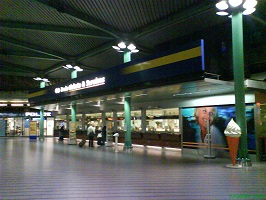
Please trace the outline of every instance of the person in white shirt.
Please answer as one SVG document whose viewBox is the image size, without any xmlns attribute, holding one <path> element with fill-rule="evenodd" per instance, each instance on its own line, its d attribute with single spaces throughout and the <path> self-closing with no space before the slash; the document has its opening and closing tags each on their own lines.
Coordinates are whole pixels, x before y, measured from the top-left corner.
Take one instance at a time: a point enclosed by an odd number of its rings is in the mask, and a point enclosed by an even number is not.
<svg viewBox="0 0 266 200">
<path fill-rule="evenodd" d="M 94 138 L 95 130 L 94 124 L 90 124 L 87 131 L 87 134 L 89 138 L 89 147 L 93 147 L 93 142 Z"/>
</svg>

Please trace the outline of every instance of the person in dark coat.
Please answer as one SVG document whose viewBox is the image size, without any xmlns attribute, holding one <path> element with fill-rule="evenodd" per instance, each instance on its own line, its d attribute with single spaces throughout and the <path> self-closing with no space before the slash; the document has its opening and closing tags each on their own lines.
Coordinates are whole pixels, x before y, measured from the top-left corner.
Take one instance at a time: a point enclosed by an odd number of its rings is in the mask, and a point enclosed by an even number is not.
<svg viewBox="0 0 266 200">
<path fill-rule="evenodd" d="M 106 126 L 103 126 L 102 131 L 102 136 L 104 143 L 106 140 Z"/>
<path fill-rule="evenodd" d="M 62 125 L 59 130 L 59 140 L 62 141 L 63 140 L 64 126 L 65 125 Z"/>
</svg>

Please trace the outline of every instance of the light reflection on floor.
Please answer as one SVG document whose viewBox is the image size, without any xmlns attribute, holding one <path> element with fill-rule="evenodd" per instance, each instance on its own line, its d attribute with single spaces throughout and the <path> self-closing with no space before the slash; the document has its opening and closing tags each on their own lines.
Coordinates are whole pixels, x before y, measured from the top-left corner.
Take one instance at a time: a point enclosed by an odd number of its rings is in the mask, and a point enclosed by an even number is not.
<svg viewBox="0 0 266 200">
<path fill-rule="evenodd" d="M 68 140 L 60 141 L 56 138 L 47 138 L 42 142 L 38 140 L 30 142 L 28 138 L 0 138 L 0 146 L 1 150 L 0 155 L 1 160 L 0 199 L 102 199 L 176 199 L 229 199 L 235 195 L 248 195 L 251 197 L 266 197 L 266 163 L 253 163 L 252 168 L 234 169 L 229 169 L 224 166 L 230 161 L 229 157 L 224 159 L 220 158 L 209 160 L 197 155 L 188 155 L 177 149 L 167 149 L 137 146 L 133 146 L 133 149 L 124 150 L 123 144 L 119 144 L 118 148 L 119 152 L 114 152 L 114 147 L 98 146 L 95 143 L 95 148 L 89 148 L 87 143 L 82 149 L 76 145 L 68 145 Z"/>
</svg>

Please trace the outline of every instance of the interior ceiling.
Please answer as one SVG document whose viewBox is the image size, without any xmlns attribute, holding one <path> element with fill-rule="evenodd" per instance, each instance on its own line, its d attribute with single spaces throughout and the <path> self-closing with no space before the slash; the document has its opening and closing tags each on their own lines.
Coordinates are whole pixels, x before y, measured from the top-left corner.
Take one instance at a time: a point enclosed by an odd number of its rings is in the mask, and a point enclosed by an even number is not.
<svg viewBox="0 0 266 200">
<path fill-rule="evenodd" d="M 117 52 L 111 47 L 121 41 L 129 41 L 134 43 L 141 52 L 132 55 L 132 60 L 147 56 L 156 52 L 159 44 L 193 33 L 222 22 L 229 19 L 215 16 L 215 1 L 203 0 L 180 0 L 176 1 L 154 0 L 135 1 L 119 0 L 114 1 L 106 0 L 81 0 L 77 1 L 69 0 L 1 0 L 0 4 L 1 10 L 0 68 L 1 78 L 1 86 L 0 90 L 4 91 L 25 90 L 35 89 L 40 84 L 32 79 L 37 76 L 49 78 L 52 84 L 60 82 L 66 79 L 70 79 L 70 71 L 64 69 L 62 66 L 69 63 L 77 65 L 85 69 L 83 72 L 79 72 L 78 76 L 83 76 L 102 69 L 118 65 L 123 62 L 123 54 Z"/>
<path fill-rule="evenodd" d="M 213 27 L 218 25 L 223 27 L 225 23 L 230 24 L 230 18 L 222 17 L 216 15 L 215 1 L 205 0 L 141 0 L 137 1 L 125 0 L 77 0 L 0 0 L 1 9 L 0 16 L 1 25 L 0 40 L 0 76 L 1 84 L 0 91 L 27 91 L 38 88 L 40 83 L 34 80 L 33 77 L 40 77 L 47 78 L 52 82 L 48 84 L 55 84 L 71 78 L 70 70 L 65 70 L 62 66 L 68 64 L 77 65 L 83 68 L 84 72 L 78 72 L 78 76 L 84 76 L 99 70 L 115 66 L 123 63 L 123 54 L 117 52 L 111 47 L 122 40 L 132 42 L 136 45 L 140 52 L 132 55 L 131 60 L 148 56 L 160 51 L 163 45 L 173 41 L 185 40 L 186 44 L 190 38 L 201 39 L 199 32 L 209 29 L 214 31 Z M 140 103 L 151 100 L 163 101 L 173 98 L 173 94 L 179 93 L 179 99 L 184 94 L 194 91 L 193 97 L 200 95 L 213 94 L 227 92 L 232 92 L 232 88 L 225 86 L 221 88 L 216 84 L 200 82 L 201 83 L 192 83 L 192 87 L 182 84 L 134 92 L 131 100 Z M 106 106 L 117 105 L 117 101 L 122 95 L 117 94 L 116 97 L 107 96 L 89 100 L 85 99 L 78 102 L 80 110 L 90 104 L 92 109 L 94 104 L 100 100 L 106 100 Z M 265 17 L 265 2 L 258 1 L 258 15 L 253 17 L 260 24 L 265 27 L 265 20 L 261 19 L 261 13 Z M 54 110 L 58 104 L 46 105 L 46 110 Z M 146 93 L 149 95 L 138 96 L 138 93 Z M 113 104 L 111 98 L 117 98 Z"/>
</svg>

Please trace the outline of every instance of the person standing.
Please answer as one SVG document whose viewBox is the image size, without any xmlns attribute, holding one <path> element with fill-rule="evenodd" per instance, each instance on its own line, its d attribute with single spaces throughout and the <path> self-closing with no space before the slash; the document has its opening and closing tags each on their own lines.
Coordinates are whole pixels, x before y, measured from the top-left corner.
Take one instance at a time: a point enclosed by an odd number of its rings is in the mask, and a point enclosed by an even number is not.
<svg viewBox="0 0 266 200">
<path fill-rule="evenodd" d="M 64 125 L 62 125 L 59 130 L 59 141 L 63 141 L 64 135 L 64 128 L 65 130 Z"/>
<path fill-rule="evenodd" d="M 90 124 L 87 131 L 87 134 L 89 138 L 89 147 L 93 147 L 93 143 L 95 131 L 94 124 Z"/>
</svg>

